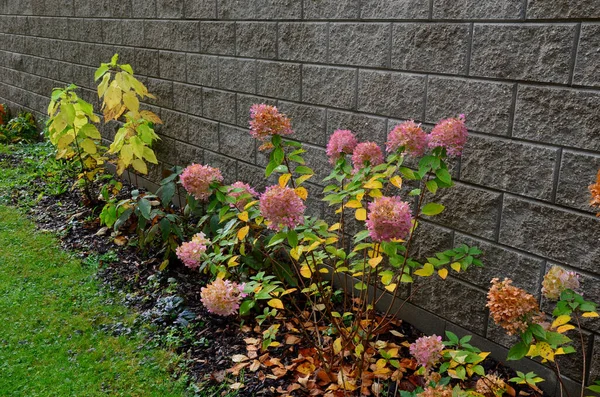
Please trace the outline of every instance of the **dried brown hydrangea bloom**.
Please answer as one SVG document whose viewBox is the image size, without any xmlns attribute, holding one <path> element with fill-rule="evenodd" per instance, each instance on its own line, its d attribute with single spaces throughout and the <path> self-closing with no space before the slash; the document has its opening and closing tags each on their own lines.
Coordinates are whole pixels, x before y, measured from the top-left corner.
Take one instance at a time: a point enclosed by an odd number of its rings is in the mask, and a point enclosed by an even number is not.
<svg viewBox="0 0 600 397">
<path fill-rule="evenodd" d="M 591 206 L 595 206 L 600 207 L 600 171 L 599 169 L 597 176 L 596 183 L 589 186 L 589 189 L 591 193 L 592 197 L 590 204 Z M 596 215 L 600 217 L 600 212 Z"/>
<path fill-rule="evenodd" d="M 506 390 L 506 385 L 504 381 L 500 377 L 495 374 L 489 374 L 482 377 L 477 381 L 476 386 L 476 392 L 480 393 L 485 396 L 496 396 L 496 392 L 502 390 Z"/>
<path fill-rule="evenodd" d="M 417 397 L 453 397 L 453 390 L 450 386 L 446 385 L 446 386 L 437 385 L 436 387 L 429 386 L 421 393 L 417 394 Z"/>
<path fill-rule="evenodd" d="M 517 287 L 512 286 L 512 280 L 506 278 L 501 282 L 495 277 L 491 282 L 492 286 L 488 293 L 488 301 L 487 305 L 495 323 L 504 328 L 509 335 L 516 335 L 525 331 L 530 323 L 539 323 L 543 321 L 543 313 L 541 313 L 538 303 L 532 295 Z"/>
</svg>

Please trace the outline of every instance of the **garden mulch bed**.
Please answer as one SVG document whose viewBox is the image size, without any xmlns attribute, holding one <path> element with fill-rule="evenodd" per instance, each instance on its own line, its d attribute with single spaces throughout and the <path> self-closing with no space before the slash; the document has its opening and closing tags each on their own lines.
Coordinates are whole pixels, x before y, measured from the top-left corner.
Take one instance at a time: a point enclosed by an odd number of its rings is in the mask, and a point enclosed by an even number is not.
<svg viewBox="0 0 600 397">
<path fill-rule="evenodd" d="M 40 230 L 55 232 L 59 237 L 63 248 L 73 252 L 84 261 L 89 257 L 102 258 L 102 254 L 114 252 L 112 260 L 106 263 L 96 259 L 100 269 L 98 274 L 108 290 L 120 292 L 127 303 L 142 313 L 142 318 L 155 325 L 150 334 L 150 339 L 160 339 L 165 327 L 176 326 L 183 314 L 195 326 L 193 338 L 184 339 L 177 349 L 186 356 L 188 364 L 186 370 L 194 381 L 235 382 L 226 371 L 234 366 L 231 358 L 235 355 L 247 355 L 253 340 L 260 340 L 262 336 L 261 329 L 248 318 L 242 326 L 239 319 L 214 316 L 207 313 L 200 301 L 200 289 L 207 281 L 200 275 L 175 262 L 162 272 L 157 271 L 161 260 L 151 252 L 144 255 L 122 240 L 118 246 L 111 235 L 112 230 L 101 228 L 97 220 L 100 209 L 94 210 L 81 206 L 82 198 L 77 190 L 71 190 L 57 197 L 45 196 L 29 211 Z M 248 364 L 243 375 L 243 388 L 239 390 L 239 396 L 272 396 L 279 395 L 297 381 L 298 373 L 291 370 L 277 378 L 263 365 L 262 369 L 254 372 L 248 370 Z M 264 364 L 275 357 L 277 366 L 293 368 L 300 355 L 313 353 L 307 343 L 301 339 L 291 344 L 285 344 L 275 349 L 270 349 L 267 357 L 258 351 L 257 358 Z M 488 358 L 483 364 L 488 372 L 496 372 L 507 378 L 514 376 L 514 371 Z M 395 329 L 407 337 L 403 340 L 412 342 L 422 334 L 409 324 L 398 322 Z M 411 390 L 421 383 L 419 377 L 412 375 L 401 380 L 400 388 Z M 0 154 L 0 162 L 17 166 L 20 160 L 14 155 Z M 540 395 L 527 388 L 515 390 L 517 395 Z M 129 197 L 132 187 L 126 184 L 120 194 L 124 198 Z M 399 395 L 395 389 L 382 389 L 381 395 Z M 116 325 L 110 331 L 116 333 L 127 332 Z M 300 389 L 289 393 L 293 395 L 308 395 Z M 176 280 L 176 290 L 169 290 L 169 284 Z M 193 343 L 201 340 L 205 343 Z"/>
</svg>

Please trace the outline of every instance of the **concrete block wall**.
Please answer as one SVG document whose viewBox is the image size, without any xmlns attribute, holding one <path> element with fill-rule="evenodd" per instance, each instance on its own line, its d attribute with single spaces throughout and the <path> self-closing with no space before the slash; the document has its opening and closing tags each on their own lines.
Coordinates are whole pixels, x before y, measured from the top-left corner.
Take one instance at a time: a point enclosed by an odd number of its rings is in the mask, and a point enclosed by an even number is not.
<svg viewBox="0 0 600 397">
<path fill-rule="evenodd" d="M 439 194 L 448 210 L 433 222 L 424 222 L 421 253 L 463 242 L 480 246 L 485 252 L 485 269 L 472 271 L 418 292 L 414 304 L 493 342 L 506 346 L 512 342 L 492 322 L 485 307 L 485 296 L 491 277 L 510 277 L 540 298 L 541 277 L 550 265 L 559 264 L 582 273 L 583 291 L 588 298 L 600 301 L 600 222 L 588 206 L 588 189 L 600 165 L 600 2 L 596 0 L 70 0 L 0 0 L 0 101 L 43 114 L 52 88 L 73 82 L 81 87 L 84 98 L 95 102 L 93 70 L 117 51 L 143 79 L 158 98 L 149 105 L 165 120 L 157 150 L 164 165 L 200 162 L 220 167 L 229 183 L 239 179 L 264 187 L 262 168 L 267 160 L 247 133 L 249 105 L 258 102 L 275 104 L 292 117 L 297 139 L 307 143 L 307 159 L 322 177 L 327 172 L 325 149 L 328 135 L 338 128 L 354 130 L 360 138 L 384 143 L 387 132 L 400 121 L 411 118 L 429 127 L 444 117 L 465 113 L 471 136 L 462 158 L 454 165 L 453 172 L 459 181 L 456 188 Z M 591 380 L 600 377 L 600 323 L 587 322 L 585 347 Z M 574 379 L 581 379 L 581 360 L 564 359 L 562 372 Z M 150 182 L 160 180 L 161 167 L 152 170 Z M 325 211 L 316 200 L 310 208 L 315 214 Z M 317 184 L 310 189 L 318 196 Z"/>
</svg>

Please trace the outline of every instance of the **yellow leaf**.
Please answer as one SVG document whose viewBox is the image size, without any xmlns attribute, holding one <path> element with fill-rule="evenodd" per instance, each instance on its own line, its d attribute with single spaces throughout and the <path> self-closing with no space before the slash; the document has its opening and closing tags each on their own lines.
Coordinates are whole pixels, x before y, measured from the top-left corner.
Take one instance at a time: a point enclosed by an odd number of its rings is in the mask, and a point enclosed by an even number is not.
<svg viewBox="0 0 600 397">
<path fill-rule="evenodd" d="M 330 231 L 334 231 L 339 230 L 340 226 L 341 227 L 340 223 L 336 223 L 332 225 L 331 225 L 328 230 Z"/>
<path fill-rule="evenodd" d="M 336 237 L 330 237 L 326 239 L 325 242 L 326 245 L 330 245 L 337 242 L 339 239 Z"/>
<path fill-rule="evenodd" d="M 253 201 L 252 201 L 248 203 L 244 206 L 244 210 L 247 210 L 255 204 L 259 202 L 259 200 L 255 200 Z"/>
<path fill-rule="evenodd" d="M 414 281 L 412 277 L 411 276 L 407 274 L 403 274 L 401 277 L 400 281 L 404 283 L 412 283 Z"/>
<path fill-rule="evenodd" d="M 294 260 L 299 260 L 300 256 L 301 255 L 303 246 L 299 245 L 290 250 L 290 254 Z"/>
<path fill-rule="evenodd" d="M 366 209 L 362 208 L 361 208 L 357 210 L 355 214 L 356 219 L 360 221 L 365 221 L 367 217 L 367 213 Z"/>
<path fill-rule="evenodd" d="M 363 185 L 364 188 L 371 189 L 379 189 L 383 188 L 383 184 L 379 181 L 376 179 L 372 179 Z"/>
<path fill-rule="evenodd" d="M 389 272 L 383 272 L 381 276 L 381 280 L 382 284 L 387 285 L 389 285 L 390 284 L 392 280 L 394 275 L 393 273 L 388 271 Z"/>
<path fill-rule="evenodd" d="M 84 151 L 90 154 L 95 154 L 97 153 L 97 149 L 95 144 L 91 139 L 87 138 L 80 143 L 80 144 Z"/>
<path fill-rule="evenodd" d="M 381 256 L 376 256 L 378 257 L 370 258 L 368 262 L 371 267 L 375 268 L 383 259 L 383 257 Z"/>
<path fill-rule="evenodd" d="M 582 314 L 582 317 L 589 318 L 594 318 L 599 317 L 599 314 L 597 312 L 593 311 L 589 312 L 586 312 Z"/>
<path fill-rule="evenodd" d="M 122 95 L 122 91 L 117 85 L 115 81 L 113 81 L 106 91 L 104 97 L 104 101 L 106 105 L 109 109 L 119 106 L 121 102 Z"/>
<path fill-rule="evenodd" d="M 382 191 L 378 189 L 374 189 L 369 192 L 369 196 L 373 198 L 378 198 L 383 196 Z"/>
<path fill-rule="evenodd" d="M 267 304 L 270 306 L 274 308 L 280 309 L 284 309 L 284 307 L 282 301 L 279 299 L 272 299 L 267 302 Z"/>
<path fill-rule="evenodd" d="M 570 315 L 566 315 L 566 314 L 558 317 L 554 320 L 552 324 L 552 328 L 555 328 L 563 325 L 568 323 L 571 319 Z"/>
<path fill-rule="evenodd" d="M 428 277 L 432 275 L 434 271 L 434 266 L 430 263 L 425 263 L 423 267 L 424 268 L 419 269 L 414 272 L 414 274 L 423 277 Z"/>
<path fill-rule="evenodd" d="M 438 274 L 441 278 L 445 280 L 448 274 L 448 270 L 445 268 L 441 268 L 443 269 L 438 270 Z"/>
<path fill-rule="evenodd" d="M 400 189 L 402 186 L 402 178 L 399 176 L 395 176 L 391 178 L 390 181 L 393 185 Z"/>
<path fill-rule="evenodd" d="M 237 234 L 238 240 L 243 240 L 247 235 L 249 231 L 249 226 L 245 226 L 239 230 Z"/>
<path fill-rule="evenodd" d="M 123 101 L 126 107 L 131 111 L 137 114 L 139 110 L 139 101 L 136 95 L 133 91 L 129 91 L 123 95 Z"/>
<path fill-rule="evenodd" d="M 377 369 L 381 369 L 386 367 L 387 363 L 388 362 L 384 359 L 382 358 L 377 360 L 376 364 L 375 364 Z"/>
<path fill-rule="evenodd" d="M 286 174 L 282 174 L 279 178 L 279 184 L 281 187 L 285 187 L 291 178 L 291 174 L 287 173 Z"/>
<path fill-rule="evenodd" d="M 361 201 L 363 200 L 364 196 L 364 192 L 362 193 L 360 193 L 356 195 L 356 200 Z"/>
<path fill-rule="evenodd" d="M 333 344 L 334 354 L 338 354 L 341 352 L 342 348 L 342 342 L 341 338 L 337 338 L 334 342 Z"/>
<path fill-rule="evenodd" d="M 563 333 L 576 328 L 574 326 L 570 324 L 565 324 L 567 325 L 563 325 L 557 328 L 557 332 L 562 334 Z"/>
<path fill-rule="evenodd" d="M 239 265 L 239 261 L 238 263 L 237 260 L 239 257 L 239 255 L 237 255 L 229 259 L 228 264 L 229 267 L 231 267 Z"/>
<path fill-rule="evenodd" d="M 312 274 L 312 272 L 308 265 L 303 265 L 300 270 L 300 274 L 304 277 L 307 278 L 311 278 Z"/>
<path fill-rule="evenodd" d="M 142 174 L 146 175 L 148 172 L 146 163 L 142 160 L 140 159 L 136 159 L 132 161 L 132 165 L 134 169 Z"/>
<path fill-rule="evenodd" d="M 541 357 L 550 361 L 554 361 L 554 351 L 550 345 L 546 342 L 538 342 L 537 345 L 537 350 L 539 354 Z"/>
<path fill-rule="evenodd" d="M 386 290 L 390 292 L 394 292 L 397 286 L 397 284 L 395 283 L 391 283 L 393 284 L 390 284 L 386 286 L 385 287 Z"/>
<path fill-rule="evenodd" d="M 309 179 L 314 175 L 312 174 L 306 174 L 308 175 L 303 175 L 297 178 L 296 180 L 296 184 L 297 186 L 301 185 L 301 184 Z"/>
<path fill-rule="evenodd" d="M 295 193 L 303 200 L 306 200 L 308 196 L 308 190 L 303 187 L 298 187 L 295 189 Z"/>
<path fill-rule="evenodd" d="M 356 200 L 351 200 L 346 203 L 346 207 L 351 208 L 362 208 L 362 204 L 360 201 Z"/>
<path fill-rule="evenodd" d="M 323 274 L 327 274 L 329 273 L 329 269 L 324 267 L 323 267 L 319 269 L 319 272 Z"/>
<path fill-rule="evenodd" d="M 454 262 L 450 265 L 453 270 L 455 270 L 458 274 L 461 270 L 461 264 L 458 262 Z"/>
<path fill-rule="evenodd" d="M 238 218 L 243 221 L 246 222 L 248 222 L 249 216 L 247 211 L 241 212 L 243 213 L 238 214 Z"/>
<path fill-rule="evenodd" d="M 537 349 L 537 345 L 533 344 L 534 345 L 530 345 L 529 349 L 526 355 L 526 356 L 533 357 L 537 356 L 538 354 Z"/>
</svg>

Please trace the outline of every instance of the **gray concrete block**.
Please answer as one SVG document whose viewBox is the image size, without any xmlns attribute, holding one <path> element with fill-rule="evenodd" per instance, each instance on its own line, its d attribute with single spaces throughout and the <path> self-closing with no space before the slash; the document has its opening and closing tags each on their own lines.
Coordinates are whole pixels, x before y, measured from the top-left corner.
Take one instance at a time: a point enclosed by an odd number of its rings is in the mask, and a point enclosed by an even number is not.
<svg viewBox="0 0 600 397">
<path fill-rule="evenodd" d="M 203 21 L 200 26 L 201 44 L 201 52 L 210 54 L 235 55 L 235 22 L 213 22 Z"/>
<path fill-rule="evenodd" d="M 390 57 L 390 24 L 385 23 L 330 23 L 329 40 L 329 61 L 336 64 L 375 67 L 389 67 Z"/>
<path fill-rule="evenodd" d="M 597 273 L 598 258 L 600 258 L 600 246 L 598 242 L 600 235 L 600 219 L 571 212 L 561 209 L 524 200 L 508 195 L 504 199 L 499 239 L 501 243 L 563 263 L 569 263 L 572 267 Z"/>
<path fill-rule="evenodd" d="M 158 76 L 159 72 L 159 50 L 153 50 L 141 49 L 135 48 L 135 67 L 134 71 L 138 74 L 149 76 Z"/>
<path fill-rule="evenodd" d="M 592 208 L 589 204 L 591 199 L 591 195 L 588 187 L 595 183 L 597 174 L 600 169 L 600 155 L 594 155 L 566 150 L 562 153 L 556 198 L 556 204 L 594 213 L 600 212 L 597 207 Z"/>
<path fill-rule="evenodd" d="M 404 70 L 461 74 L 465 73 L 467 65 L 467 55 L 469 44 L 469 24 L 462 23 L 403 23 L 393 25 L 392 38 L 392 68 Z"/>
<path fill-rule="evenodd" d="M 354 133 L 359 141 L 373 141 L 381 145 L 384 143 L 387 135 L 385 118 L 355 113 L 331 110 L 327 110 L 327 142 L 330 136 L 336 129 L 350 130 Z"/>
<path fill-rule="evenodd" d="M 434 124 L 447 117 L 456 117 L 460 114 L 465 114 L 467 129 L 497 135 L 509 135 L 511 127 L 511 114 L 514 84 L 479 81 L 460 78 L 449 78 L 430 76 L 428 80 L 427 91 L 427 105 L 425 121 Z"/>
<path fill-rule="evenodd" d="M 302 100 L 309 103 L 326 105 L 334 107 L 351 109 L 355 107 L 356 101 L 356 72 L 354 69 L 323 66 L 305 65 L 303 68 L 302 88 L 303 94 Z"/>
<path fill-rule="evenodd" d="M 547 201 L 551 201 L 555 174 L 555 165 L 558 159 L 558 149 L 501 139 L 491 138 L 480 136 L 470 136 L 464 150 L 461 165 L 461 180 L 480 185 Z"/>
<path fill-rule="evenodd" d="M 564 146 L 600 151 L 600 141 L 598 137 L 600 133 L 600 113 L 596 111 L 600 105 L 600 94 L 596 92 L 545 87 L 519 86 L 518 91 L 513 136 L 524 139 Z"/>
<path fill-rule="evenodd" d="M 145 101 L 148 103 L 157 106 L 171 108 L 173 103 L 173 83 L 170 81 L 152 78 L 148 78 L 146 79 L 141 79 L 148 89 L 148 91 L 156 97 L 156 99 L 149 99 Z"/>
<path fill-rule="evenodd" d="M 420 221 L 418 226 L 414 234 L 411 242 L 410 257 L 423 263 L 426 262 L 426 258 L 433 256 L 437 253 L 452 248 L 453 234 L 451 230 L 429 222 Z M 412 204 L 416 201 L 406 195 L 402 195 L 402 199 Z"/>
<path fill-rule="evenodd" d="M 240 23 L 236 23 L 236 50 L 238 56 L 262 58 L 276 58 L 277 52 L 277 27 L 276 23 L 268 22 L 244 22 Z"/>
<path fill-rule="evenodd" d="M 189 83 L 212 87 L 218 87 L 219 57 L 197 54 L 187 54 L 187 80 Z"/>
<path fill-rule="evenodd" d="M 575 25 L 520 25 L 490 24 L 475 24 L 470 69 L 470 75 L 479 76 L 558 83 L 564 84 L 568 83 L 571 66 L 571 55 L 573 50 L 575 34 Z"/>
<path fill-rule="evenodd" d="M 202 87 L 198 86 L 174 82 L 173 85 L 173 105 L 174 109 L 195 115 L 202 116 Z"/>
<path fill-rule="evenodd" d="M 278 43 L 279 59 L 298 61 L 317 62 L 322 63 L 327 62 L 327 42 L 328 32 L 326 23 L 310 23 L 288 22 L 280 22 L 278 26 Z"/>
<path fill-rule="evenodd" d="M 286 115 L 291 119 L 294 132 L 292 138 L 296 139 L 300 141 L 324 147 L 327 143 L 326 128 L 326 110 L 323 108 L 288 102 L 279 101 L 278 106 L 279 111 Z"/>
<path fill-rule="evenodd" d="M 600 24 L 582 24 L 577 55 L 573 79 L 573 84 L 600 87 Z"/>
<path fill-rule="evenodd" d="M 432 217 L 424 216 L 424 218 L 445 226 L 477 236 L 492 240 L 496 238 L 496 233 L 497 225 L 500 219 L 500 209 L 502 200 L 501 195 L 502 194 L 457 183 L 452 188 L 439 189 L 436 195 L 432 197 L 427 193 L 425 202 L 435 202 L 445 205 L 445 210 L 440 214 Z"/>
<path fill-rule="evenodd" d="M 250 93 L 254 93 L 256 89 L 256 61 L 251 59 L 229 58 L 219 58 L 219 88 L 234 91 Z"/>
<path fill-rule="evenodd" d="M 74 16 L 79 17 L 93 17 L 97 18 L 104 17 L 109 17 L 111 13 L 110 8 L 110 0 L 87 1 L 89 0 L 74 0 Z"/>
<path fill-rule="evenodd" d="M 180 51 L 196 52 L 200 50 L 199 27 L 199 22 L 191 21 L 153 21 L 144 21 L 145 43 L 146 47 Z"/>
<path fill-rule="evenodd" d="M 414 285 L 420 287 L 414 291 L 414 296 L 411 300 L 412 303 L 436 314 L 441 317 L 453 322 L 460 323 L 470 331 L 482 336 L 485 331 L 487 319 L 487 311 L 485 307 L 486 301 L 486 295 L 473 287 L 451 277 L 443 280 L 436 276 L 425 280 L 414 277 L 418 280 Z"/>
<path fill-rule="evenodd" d="M 165 109 L 162 109 L 160 114 L 163 124 L 157 127 L 157 133 L 181 141 L 188 141 L 188 116 L 184 113 L 174 111 Z"/>
<path fill-rule="evenodd" d="M 358 78 L 358 110 L 390 117 L 410 119 L 421 119 L 425 104 L 425 76 L 393 72 L 360 70 Z"/>
<path fill-rule="evenodd" d="M 132 18 L 156 18 L 157 14 L 156 4 L 156 0 L 131 0 L 132 4 Z M 87 0 L 79 0 L 81 1 L 88 2 Z"/>
<path fill-rule="evenodd" d="M 156 2 L 157 18 L 174 19 L 179 19 L 183 18 L 184 14 L 184 1 L 180 0 L 155 0 Z"/>
<path fill-rule="evenodd" d="M 216 2 L 213 0 L 185 0 L 184 11 L 184 17 L 188 19 L 209 19 L 216 18 Z"/>
<path fill-rule="evenodd" d="M 121 29 L 123 37 L 122 36 L 121 44 L 129 46 L 140 47 L 144 47 L 144 36 L 143 21 L 135 20 L 124 20 L 122 24 Z"/>
<path fill-rule="evenodd" d="M 600 3 L 594 1 L 580 0 L 556 0 L 549 2 L 542 0 L 528 0 L 527 9 L 527 19 L 560 19 L 571 18 L 575 19 L 582 18 L 600 18 Z"/>
<path fill-rule="evenodd" d="M 110 0 L 111 17 L 120 18 L 132 18 L 132 3 L 127 1 L 117 0 Z M 69 2 L 69 0 L 61 0 L 64 2 Z"/>
<path fill-rule="evenodd" d="M 214 120 L 221 121 L 233 124 L 236 119 L 236 95 L 233 93 L 209 89 L 203 89 L 203 95 L 202 99 L 203 109 L 203 117 Z"/>
<path fill-rule="evenodd" d="M 302 16 L 302 2 L 298 0 L 255 0 L 256 4 L 256 16 L 260 19 L 278 20 L 300 19 Z"/>
<path fill-rule="evenodd" d="M 484 253 L 479 257 L 483 263 L 484 267 L 478 267 L 472 266 L 466 272 L 456 273 L 451 270 L 453 276 L 474 284 L 486 290 L 490 289 L 490 282 L 492 278 L 498 278 L 502 280 L 506 277 L 513 279 L 515 286 L 524 289 L 539 298 L 539 293 L 541 280 L 540 275 L 544 268 L 544 261 L 540 259 L 481 240 L 457 233 L 456 232 L 455 245 L 465 244 L 471 247 L 477 247 Z"/>
<path fill-rule="evenodd" d="M 175 109 L 181 111 L 198 116 L 202 116 L 202 87 L 193 85 L 178 83 L 173 83 L 174 101 L 173 105 Z"/>
<path fill-rule="evenodd" d="M 246 129 L 236 127 L 228 126 L 221 124 L 219 127 L 219 133 L 220 153 L 224 154 L 230 157 L 252 163 L 256 160 L 255 140 Z"/>
<path fill-rule="evenodd" d="M 217 0 L 217 19 L 234 20 L 254 19 L 256 16 L 255 0 Z"/>
<path fill-rule="evenodd" d="M 433 19 L 487 19 L 491 20 L 498 19 L 519 19 L 524 15 L 525 5 L 522 0 L 507 0 L 503 1 L 485 0 L 433 0 Z"/>
<path fill-rule="evenodd" d="M 210 150 L 218 152 L 219 148 L 219 126 L 217 122 L 197 117 L 189 116 L 188 119 L 188 140 L 190 144 Z"/>
<path fill-rule="evenodd" d="M 168 51 L 160 51 L 159 56 L 159 77 L 165 79 L 186 82 L 186 56 L 184 53 Z"/>
<path fill-rule="evenodd" d="M 189 144 L 185 142 L 178 141 L 176 142 L 177 158 L 177 162 L 180 166 L 184 167 L 189 165 L 193 163 L 202 163 L 204 159 L 204 151 L 203 149 Z"/>
<path fill-rule="evenodd" d="M 600 335 L 595 335 L 594 345 L 593 350 L 592 359 L 590 365 L 590 374 L 589 378 L 592 382 L 600 378 Z"/>
<path fill-rule="evenodd" d="M 429 16 L 429 0 L 363 0 L 361 6 L 361 18 L 366 19 L 427 19 Z"/>
<path fill-rule="evenodd" d="M 261 61 L 257 61 L 257 94 L 272 97 L 296 101 L 300 101 L 301 79 L 301 65 L 297 64 L 277 62 Z"/>
<path fill-rule="evenodd" d="M 304 19 L 355 19 L 359 17 L 359 0 L 306 0 L 304 3 Z"/>
</svg>

